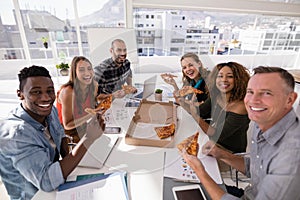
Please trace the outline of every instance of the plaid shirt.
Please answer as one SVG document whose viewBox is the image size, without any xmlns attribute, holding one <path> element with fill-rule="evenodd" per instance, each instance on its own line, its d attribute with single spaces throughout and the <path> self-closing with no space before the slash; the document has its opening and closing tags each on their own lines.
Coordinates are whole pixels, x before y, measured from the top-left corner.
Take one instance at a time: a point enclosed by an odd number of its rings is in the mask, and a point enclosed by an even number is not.
<svg viewBox="0 0 300 200">
<path fill-rule="evenodd" d="M 128 59 L 126 59 L 122 66 L 118 67 L 112 58 L 108 58 L 94 68 L 95 74 L 95 79 L 98 83 L 98 93 L 107 93 L 109 94 L 121 89 L 122 89 L 122 85 L 126 82 L 127 78 L 132 78 L 132 72 L 130 68 L 130 63 Z"/>
</svg>

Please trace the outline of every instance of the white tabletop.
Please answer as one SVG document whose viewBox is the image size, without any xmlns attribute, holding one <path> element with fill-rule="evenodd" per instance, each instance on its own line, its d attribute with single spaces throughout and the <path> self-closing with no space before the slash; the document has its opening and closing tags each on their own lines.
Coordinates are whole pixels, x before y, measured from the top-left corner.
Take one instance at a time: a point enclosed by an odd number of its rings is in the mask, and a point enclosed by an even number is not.
<svg viewBox="0 0 300 200">
<path fill-rule="evenodd" d="M 125 134 L 135 110 L 135 108 L 127 108 L 123 107 L 125 104 L 124 99 L 116 99 L 113 103 L 109 118 L 113 117 L 114 119 L 110 119 L 112 125 L 121 126 L 122 132 L 119 140 L 102 169 L 95 169 L 78 167 L 69 175 L 72 176 L 82 174 L 90 174 L 104 172 L 109 172 L 115 170 L 123 170 L 127 172 L 128 176 L 128 186 L 129 198 L 133 200 L 141 200 L 139 199 L 148 200 L 163 200 L 163 178 L 164 152 L 168 149 L 156 147 L 136 146 L 125 144 Z M 177 108 L 178 122 L 178 128 L 175 137 L 175 145 L 185 138 L 193 134 L 197 131 L 200 131 L 200 137 L 206 137 L 191 116 L 184 110 L 180 107 Z M 42 199 L 44 200 L 48 199 L 54 200 L 56 196 L 56 191 L 48 193 L 39 190 L 33 199 L 38 200 Z"/>
</svg>

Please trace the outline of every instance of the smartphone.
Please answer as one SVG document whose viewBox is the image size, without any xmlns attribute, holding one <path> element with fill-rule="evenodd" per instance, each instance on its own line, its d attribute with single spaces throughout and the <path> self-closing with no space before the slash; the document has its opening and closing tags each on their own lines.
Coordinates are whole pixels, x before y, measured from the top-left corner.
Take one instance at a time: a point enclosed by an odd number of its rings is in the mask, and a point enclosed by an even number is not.
<svg viewBox="0 0 300 200">
<path fill-rule="evenodd" d="M 176 186 L 172 188 L 173 193 L 174 197 L 175 200 L 206 200 L 206 198 L 200 186 L 201 185 L 195 184 L 191 184 L 193 185 Z"/>
<path fill-rule="evenodd" d="M 107 134 L 119 134 L 121 131 L 121 127 L 105 127 L 105 129 L 104 133 Z"/>
</svg>

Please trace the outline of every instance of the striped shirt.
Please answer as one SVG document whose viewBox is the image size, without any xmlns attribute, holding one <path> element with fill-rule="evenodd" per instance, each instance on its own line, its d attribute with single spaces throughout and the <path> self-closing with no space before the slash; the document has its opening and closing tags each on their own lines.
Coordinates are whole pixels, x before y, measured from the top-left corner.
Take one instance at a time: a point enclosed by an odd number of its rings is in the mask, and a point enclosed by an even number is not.
<svg viewBox="0 0 300 200">
<path fill-rule="evenodd" d="M 115 62 L 114 62 L 112 58 L 108 58 L 94 68 L 95 74 L 95 79 L 98 83 L 98 93 L 105 93 L 110 94 L 118 90 L 122 89 L 122 85 L 126 82 L 127 78 L 132 78 L 132 72 L 130 68 L 130 63 L 128 59 L 127 58 L 121 67 L 117 66 Z"/>
</svg>

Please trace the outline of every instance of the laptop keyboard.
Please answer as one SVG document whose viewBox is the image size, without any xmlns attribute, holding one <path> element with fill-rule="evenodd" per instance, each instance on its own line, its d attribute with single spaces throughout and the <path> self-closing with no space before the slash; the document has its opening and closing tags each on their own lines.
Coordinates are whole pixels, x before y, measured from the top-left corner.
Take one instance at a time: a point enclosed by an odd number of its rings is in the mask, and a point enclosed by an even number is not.
<svg viewBox="0 0 300 200">
<path fill-rule="evenodd" d="M 136 95 L 135 94 L 135 98 L 140 98 L 141 100 L 143 96 L 143 92 L 140 93 Z"/>
</svg>

